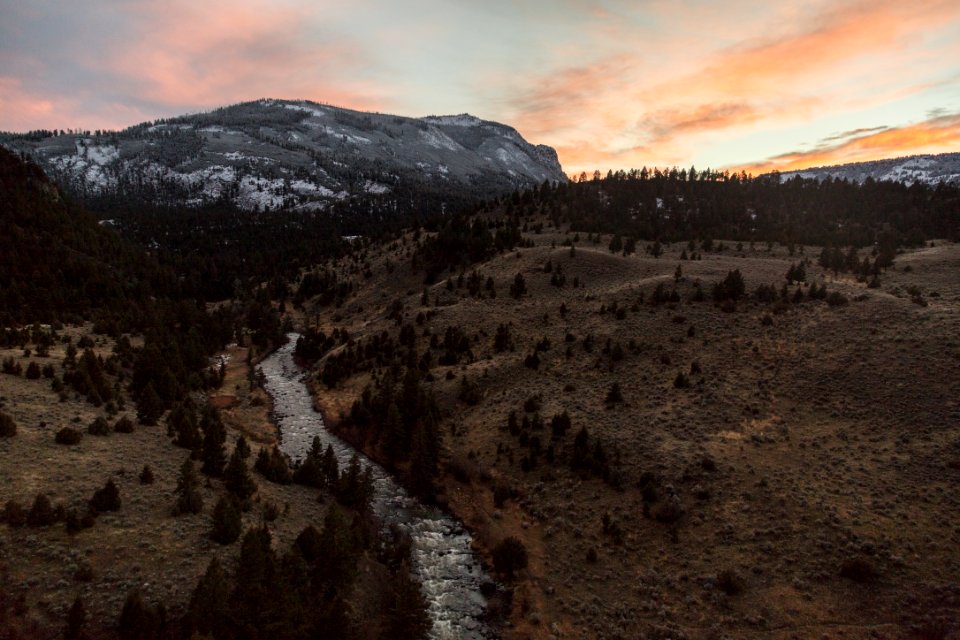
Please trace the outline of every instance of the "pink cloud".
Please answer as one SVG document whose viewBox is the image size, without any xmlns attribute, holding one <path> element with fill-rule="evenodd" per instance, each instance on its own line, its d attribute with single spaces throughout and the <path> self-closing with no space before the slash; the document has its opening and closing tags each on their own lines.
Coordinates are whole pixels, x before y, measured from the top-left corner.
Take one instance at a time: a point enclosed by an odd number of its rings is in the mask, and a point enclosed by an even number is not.
<svg viewBox="0 0 960 640">
<path fill-rule="evenodd" d="M 733 168 L 737 171 L 744 170 L 755 175 L 777 171 L 789 171 L 821 166 L 863 161 L 921 153 L 935 153 L 947 150 L 955 150 L 960 143 L 960 113 L 954 113 L 934 117 L 918 123 L 898 127 L 855 131 L 829 139 L 815 149 L 807 151 L 794 151 L 778 155 L 754 164 Z"/>
<path fill-rule="evenodd" d="M 309 98 L 367 109 L 381 108 L 385 102 L 377 88 L 359 81 L 344 80 L 343 72 L 363 64 L 363 51 L 345 38 L 316 38 L 306 32 L 310 14 L 305 7 L 254 0 L 235 2 L 216 0 L 200 3 L 177 0 L 173 2 L 149 3 L 135 7 L 134 24 L 147 25 L 136 42 L 121 44 L 109 64 L 116 75 L 139 86 L 138 95 L 161 104 L 211 106 L 263 96 Z"/>
<path fill-rule="evenodd" d="M 832 7 L 812 17 L 785 4 L 784 14 L 793 16 L 788 28 L 769 28 L 763 37 L 746 39 L 712 52 L 709 46 L 692 44 L 688 57 L 676 53 L 661 64 L 644 49 L 610 54 L 593 61 L 571 65 L 551 74 L 527 80 L 527 88 L 508 99 L 520 131 L 556 145 L 564 166 L 573 170 L 680 162 L 696 153 L 697 146 L 720 136 L 729 137 L 775 125 L 807 123 L 824 113 L 854 112 L 929 89 L 931 84 L 917 81 L 938 69 L 954 67 L 956 59 L 946 55 L 934 60 L 919 43 L 938 28 L 960 19 L 960 4 L 945 0 L 911 3 L 883 0 L 871 2 L 850 2 Z M 690 23 L 701 23 L 697 8 L 685 7 Z M 671 78 L 663 70 L 690 69 Z M 938 51 L 957 48 L 955 43 L 937 46 Z"/>
</svg>

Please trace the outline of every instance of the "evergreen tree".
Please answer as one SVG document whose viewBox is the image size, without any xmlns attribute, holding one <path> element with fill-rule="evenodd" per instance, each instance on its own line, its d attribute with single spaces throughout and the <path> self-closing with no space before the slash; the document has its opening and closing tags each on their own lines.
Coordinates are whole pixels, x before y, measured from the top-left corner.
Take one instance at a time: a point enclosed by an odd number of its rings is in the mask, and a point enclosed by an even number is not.
<svg viewBox="0 0 960 640">
<path fill-rule="evenodd" d="M 249 510 L 251 497 L 256 491 L 256 484 L 250 475 L 246 464 L 238 447 L 231 456 L 224 473 L 224 480 L 226 488 L 236 499 L 242 510 Z"/>
<path fill-rule="evenodd" d="M 220 477 L 226 464 L 226 454 L 225 449 L 226 431 L 216 408 L 210 405 L 204 407 L 200 426 L 203 434 L 202 455 L 202 472 L 208 476 Z"/>
<path fill-rule="evenodd" d="M 173 515 L 192 514 L 197 514 L 202 511 L 203 501 L 199 488 L 199 481 L 192 460 L 188 457 L 182 464 L 175 494 L 176 500 L 173 511 Z"/>
<path fill-rule="evenodd" d="M 336 487 L 339 480 L 339 464 L 332 445 L 328 444 L 321 461 L 321 467 L 324 478 L 325 484 L 328 488 Z"/>
<path fill-rule="evenodd" d="M 213 637 L 223 630 L 222 625 L 227 618 L 229 610 L 229 598 L 230 590 L 227 576 L 218 559 L 214 557 L 210 562 L 203 577 L 201 578 L 193 592 L 183 624 L 184 628 L 184 634 L 188 637 L 194 637 L 195 635 Z"/>
<path fill-rule="evenodd" d="M 139 401 L 137 403 L 137 417 L 140 424 L 150 426 L 155 425 L 164 412 L 164 407 L 163 402 L 153 387 L 152 383 L 148 383 L 141 393 Z"/>
<path fill-rule="evenodd" d="M 78 594 L 75 599 L 69 610 L 67 617 L 67 624 L 64 631 L 65 640 L 80 640 L 83 628 L 87 620 L 87 615 L 81 598 Z"/>
<path fill-rule="evenodd" d="M 229 495 L 219 498 L 213 512 L 213 528 L 210 537 L 221 544 L 230 544 L 239 538 L 242 528 L 240 511 L 233 498 Z"/>
<path fill-rule="evenodd" d="M 432 625 L 426 612 L 427 605 L 418 583 L 412 578 L 409 566 L 405 560 L 391 575 L 390 582 L 387 588 L 387 601 L 382 631 L 385 638 L 407 639 L 411 640 L 425 638 Z"/>
<path fill-rule="evenodd" d="M 524 295 L 527 291 L 524 277 L 521 273 L 517 273 L 510 288 L 510 295 L 516 299 L 518 299 Z"/>
<path fill-rule="evenodd" d="M 242 459 L 248 459 L 252 453 L 252 452 L 246 439 L 242 434 L 238 439 L 236 443 L 235 450 Z"/>
<path fill-rule="evenodd" d="M 171 411 L 167 419 L 168 433 L 173 433 L 175 436 L 174 445 L 195 451 L 201 450 L 202 441 L 192 401 L 188 400 L 177 404 Z"/>
<path fill-rule="evenodd" d="M 428 496 L 433 490 L 433 482 L 436 475 L 439 461 L 439 452 L 440 448 L 439 437 L 432 425 L 425 421 L 421 421 L 415 430 L 411 446 L 410 479 L 411 489 L 416 495 Z"/>
<path fill-rule="evenodd" d="M 293 481 L 299 484 L 319 488 L 324 486 L 324 477 L 322 463 L 323 454 L 321 442 L 318 436 L 314 436 L 311 448 L 302 462 L 295 470 L 293 476 Z"/>
<path fill-rule="evenodd" d="M 120 640 L 154 640 L 161 637 L 162 617 L 159 611 L 145 604 L 138 591 L 133 591 L 128 596 L 124 604 L 119 621 L 118 628 Z"/>
<path fill-rule="evenodd" d="M 40 493 L 36 497 L 31 509 L 27 517 L 27 525 L 34 527 L 43 527 L 52 525 L 56 520 L 55 514 L 49 499 L 46 494 Z"/>
</svg>

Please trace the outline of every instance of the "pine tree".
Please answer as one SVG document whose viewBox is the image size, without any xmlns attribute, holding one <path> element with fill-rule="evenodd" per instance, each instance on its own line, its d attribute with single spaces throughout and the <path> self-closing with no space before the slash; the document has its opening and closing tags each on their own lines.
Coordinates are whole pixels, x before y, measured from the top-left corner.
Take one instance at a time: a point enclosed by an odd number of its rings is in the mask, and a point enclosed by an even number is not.
<svg viewBox="0 0 960 640">
<path fill-rule="evenodd" d="M 120 640 L 153 640 L 160 637 L 162 622 L 160 613 L 155 609 L 145 604 L 138 591 L 133 591 L 128 596 L 124 604 L 118 624 L 118 628 Z"/>
<path fill-rule="evenodd" d="M 65 640 L 78 640 L 81 636 L 87 617 L 81 597 L 77 595 L 69 610 L 67 618 L 67 624 L 64 633 Z"/>
<path fill-rule="evenodd" d="M 224 473 L 224 480 L 226 488 L 236 499 L 242 510 L 247 510 L 250 506 L 250 498 L 257 490 L 255 482 L 251 477 L 245 462 L 238 447 L 231 456 Z"/>
<path fill-rule="evenodd" d="M 188 457 L 181 467 L 175 494 L 177 498 L 173 511 L 173 515 L 196 514 L 202 512 L 203 500 L 199 490 L 199 481 L 192 460 Z"/>
<path fill-rule="evenodd" d="M 241 515 L 236 503 L 230 495 L 219 498 L 213 512 L 213 528 L 210 537 L 221 544 L 231 544 L 239 538 L 242 528 Z"/>
<path fill-rule="evenodd" d="M 137 417 L 140 424 L 151 426 L 155 425 L 163 413 L 164 409 L 163 402 L 153 387 L 152 383 L 148 383 L 141 393 L 140 399 L 137 404 Z"/>
<path fill-rule="evenodd" d="M 242 434 L 238 439 L 236 443 L 235 450 L 243 460 L 249 458 L 252 452 L 246 439 Z"/>
<path fill-rule="evenodd" d="M 387 588 L 387 603 L 383 628 L 383 637 L 390 638 L 415 639 L 424 638 L 432 626 L 426 612 L 426 603 L 419 585 L 411 576 L 411 569 L 405 560 L 391 575 L 390 583 Z"/>
<path fill-rule="evenodd" d="M 524 277 L 521 273 L 517 273 L 514 280 L 510 288 L 510 295 L 515 298 L 518 299 L 524 295 L 527 291 Z"/>
<path fill-rule="evenodd" d="M 439 436 L 433 427 L 422 420 L 416 427 L 411 446 L 410 479 L 411 489 L 415 494 L 425 496 L 430 494 L 434 490 L 433 482 L 436 475 L 439 458 Z"/>
<path fill-rule="evenodd" d="M 49 499 L 46 494 L 40 493 L 36 497 L 31 509 L 27 517 L 27 525 L 34 527 L 43 527 L 52 525 L 56 521 L 56 517 Z"/>
<path fill-rule="evenodd" d="M 226 464 L 226 454 L 225 449 L 226 431 L 216 408 L 211 405 L 208 405 L 204 408 L 200 426 L 203 433 L 202 456 L 202 472 L 208 476 L 220 477 Z"/>
<path fill-rule="evenodd" d="M 205 636 L 211 637 L 215 635 L 215 631 L 220 630 L 227 617 L 229 609 L 229 597 L 230 591 L 227 576 L 218 559 L 214 557 L 210 562 L 203 577 L 201 578 L 193 592 L 184 621 L 184 631 L 186 637 Z"/>
<path fill-rule="evenodd" d="M 336 487 L 339 480 L 339 464 L 332 445 L 328 444 L 321 461 L 321 467 L 324 478 L 325 486 L 329 488 Z"/>
<path fill-rule="evenodd" d="M 303 461 L 295 470 L 293 476 L 293 481 L 299 484 L 319 488 L 324 486 L 324 477 L 322 463 L 323 452 L 321 442 L 318 436 L 315 436 L 310 449 Z"/>
<path fill-rule="evenodd" d="M 202 441 L 192 401 L 186 401 L 177 404 L 171 411 L 167 419 L 168 433 L 175 434 L 174 445 L 196 451 L 200 450 Z"/>
</svg>

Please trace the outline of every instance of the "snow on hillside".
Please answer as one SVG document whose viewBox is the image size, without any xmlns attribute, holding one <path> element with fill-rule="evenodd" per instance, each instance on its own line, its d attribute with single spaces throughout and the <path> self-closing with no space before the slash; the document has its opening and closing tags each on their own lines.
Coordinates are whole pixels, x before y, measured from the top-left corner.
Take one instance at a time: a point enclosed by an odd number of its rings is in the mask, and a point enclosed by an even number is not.
<svg viewBox="0 0 960 640">
<path fill-rule="evenodd" d="M 784 172 L 780 174 L 781 180 L 787 180 L 797 177 L 822 180 L 827 178 L 844 179 L 861 182 L 869 178 L 879 181 L 884 180 L 908 183 L 919 182 L 929 184 L 935 184 L 941 182 L 960 182 L 960 152 L 935 155 L 925 155 L 832 166 L 811 168 L 798 171 Z"/>
<path fill-rule="evenodd" d="M 467 114 L 413 118 L 355 111 L 304 101 L 260 100 L 132 127 L 126 130 L 97 136 L 68 134 L 41 139 L 5 135 L 2 144 L 31 155 L 61 184 L 86 196 L 123 191 L 123 197 L 161 198 L 164 203 L 180 202 L 189 207 L 227 200 L 244 210 L 317 209 L 311 203 L 329 203 L 346 198 L 389 195 L 405 182 L 431 184 L 459 197 L 475 191 L 478 198 L 550 181 L 567 180 L 553 148 L 528 143 L 514 128 Z"/>
</svg>

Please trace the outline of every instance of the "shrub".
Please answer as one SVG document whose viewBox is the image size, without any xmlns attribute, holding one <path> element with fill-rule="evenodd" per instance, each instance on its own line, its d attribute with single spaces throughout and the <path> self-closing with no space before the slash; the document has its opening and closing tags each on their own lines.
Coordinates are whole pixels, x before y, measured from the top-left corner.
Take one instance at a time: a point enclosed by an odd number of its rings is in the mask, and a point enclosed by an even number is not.
<svg viewBox="0 0 960 640">
<path fill-rule="evenodd" d="M 55 440 L 57 444 L 72 445 L 78 444 L 82 438 L 82 433 L 78 430 L 71 427 L 64 427 L 56 433 Z"/>
<path fill-rule="evenodd" d="M 119 491 L 112 479 L 108 479 L 104 487 L 95 491 L 89 503 L 91 510 L 98 513 L 116 511 L 121 508 L 121 501 Z"/>
<path fill-rule="evenodd" d="M 506 538 L 496 545 L 492 552 L 494 566 L 497 571 L 503 574 L 509 579 L 513 578 L 515 572 L 525 569 L 528 561 L 526 548 L 520 540 L 512 536 Z"/>
<path fill-rule="evenodd" d="M 474 462 L 463 457 L 457 456 L 452 456 L 445 464 L 446 472 L 452 476 L 458 481 L 465 484 L 470 484 L 478 473 L 478 471 Z"/>
<path fill-rule="evenodd" d="M 680 389 L 689 388 L 691 385 L 689 379 L 683 371 L 679 372 L 674 380 L 674 387 Z"/>
<path fill-rule="evenodd" d="M 623 401 L 623 396 L 619 384 L 615 382 L 611 386 L 607 394 L 606 399 L 606 403 L 618 403 Z"/>
<path fill-rule="evenodd" d="M 25 377 L 28 379 L 35 380 L 41 378 L 41 369 L 39 365 L 36 361 L 31 361 L 26 370 Z"/>
<path fill-rule="evenodd" d="M 833 291 L 827 295 L 826 300 L 829 306 L 833 307 L 846 305 L 848 302 L 847 298 L 837 291 Z"/>
<path fill-rule="evenodd" d="M 878 576 L 874 566 L 870 560 L 861 556 L 844 560 L 841 565 L 840 572 L 841 577 L 857 582 L 864 583 L 871 582 Z"/>
<path fill-rule="evenodd" d="M 154 475 L 149 465 L 144 465 L 143 469 L 139 475 L 139 480 L 142 485 L 146 485 L 151 484 L 155 481 Z"/>
<path fill-rule="evenodd" d="M 11 437 L 15 435 L 17 431 L 17 426 L 13 418 L 0 410 L 0 437 Z"/>
<path fill-rule="evenodd" d="M 104 417 L 98 416 L 88 427 L 88 433 L 92 435 L 101 436 L 105 436 L 109 435 L 111 429 L 109 424 Z"/>
<path fill-rule="evenodd" d="M 3 373 L 11 375 L 20 376 L 22 373 L 22 365 L 12 357 L 8 357 L 3 360 L 2 365 L 2 369 Z"/>
<path fill-rule="evenodd" d="M 134 422 L 127 416 L 125 415 L 118 419 L 114 426 L 114 431 L 126 434 L 134 432 Z"/>
<path fill-rule="evenodd" d="M 742 579 L 737 572 L 731 569 L 726 569 L 719 572 L 716 579 L 717 583 L 717 587 L 727 595 L 732 596 L 742 593 L 744 589 L 744 584 Z"/>
<path fill-rule="evenodd" d="M 28 512 L 17 502 L 13 500 L 9 500 L 5 505 L 3 515 L 3 519 L 11 528 L 22 527 L 27 523 Z"/>
</svg>

